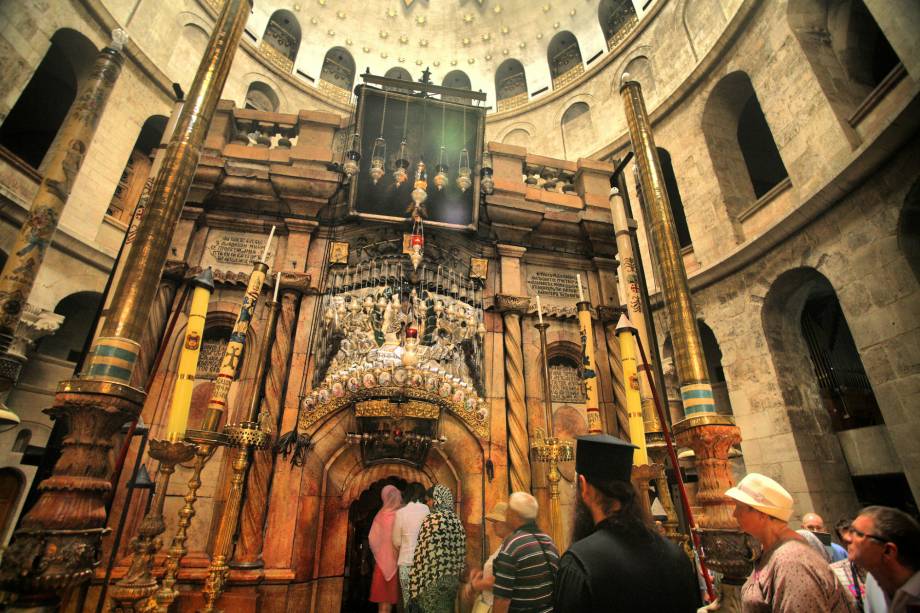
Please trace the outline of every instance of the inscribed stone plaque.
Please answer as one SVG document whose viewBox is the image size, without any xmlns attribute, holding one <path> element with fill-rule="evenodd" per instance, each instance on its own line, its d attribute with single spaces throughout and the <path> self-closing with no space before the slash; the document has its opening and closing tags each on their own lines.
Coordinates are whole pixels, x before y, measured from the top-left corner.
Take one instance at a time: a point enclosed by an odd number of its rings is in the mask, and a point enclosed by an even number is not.
<svg viewBox="0 0 920 613">
<path fill-rule="evenodd" d="M 223 230 L 213 230 L 209 232 L 205 251 L 202 257 L 202 267 L 212 266 L 215 270 L 241 272 L 250 272 L 253 262 L 259 259 L 263 252 L 268 235 L 259 233 L 246 233 Z M 266 260 L 269 264 L 273 262 L 278 240 L 274 238 Z"/>
<path fill-rule="evenodd" d="M 196 379 L 212 379 L 216 377 L 219 371 L 221 362 L 228 343 L 227 339 L 210 339 L 203 342 L 200 351 L 196 374 Z"/>
<path fill-rule="evenodd" d="M 528 289 L 531 296 L 539 295 L 542 303 L 568 307 L 574 307 L 578 300 L 578 292 L 576 275 L 575 271 L 562 270 L 558 268 L 540 267 L 527 265 L 526 270 L 526 276 Z M 587 287 L 584 287 L 585 298 L 588 299 Z M 582 276 L 583 287 L 586 283 L 585 277 Z"/>
<path fill-rule="evenodd" d="M 578 369 L 571 366 L 557 364 L 549 366 L 550 382 L 551 394 L 553 402 L 569 403 L 585 403 L 585 389 L 584 382 Z"/>
</svg>

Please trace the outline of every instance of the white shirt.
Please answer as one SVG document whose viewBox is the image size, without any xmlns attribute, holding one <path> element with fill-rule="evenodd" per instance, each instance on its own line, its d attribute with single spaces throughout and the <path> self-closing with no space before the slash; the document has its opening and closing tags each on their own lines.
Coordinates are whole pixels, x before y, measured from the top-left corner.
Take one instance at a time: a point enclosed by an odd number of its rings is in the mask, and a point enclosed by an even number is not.
<svg viewBox="0 0 920 613">
<path fill-rule="evenodd" d="M 399 553 L 398 560 L 398 565 L 411 567 L 421 525 L 424 519 L 431 511 L 424 503 L 411 502 L 396 512 L 393 528 L 392 540 Z"/>
<path fill-rule="evenodd" d="M 494 577 L 493 564 L 496 557 L 501 549 L 501 544 L 489 557 L 484 564 L 483 569 L 483 578 Z M 481 591 L 481 596 L 484 603 L 490 606 L 494 605 L 494 597 L 491 589 Z"/>
<path fill-rule="evenodd" d="M 918 571 L 896 591 L 892 600 L 890 610 L 891 613 L 905 613 L 916 610 L 915 607 L 920 607 L 920 571 Z"/>
</svg>

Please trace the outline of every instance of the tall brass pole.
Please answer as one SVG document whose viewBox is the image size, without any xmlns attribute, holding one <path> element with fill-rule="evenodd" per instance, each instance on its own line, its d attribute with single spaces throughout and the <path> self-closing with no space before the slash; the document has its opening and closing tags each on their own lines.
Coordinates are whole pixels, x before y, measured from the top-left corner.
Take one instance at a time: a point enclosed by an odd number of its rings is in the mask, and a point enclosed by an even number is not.
<svg viewBox="0 0 920 613">
<path fill-rule="evenodd" d="M 17 381 L 23 362 L 8 352 L 20 320 L 76 179 L 124 62 L 124 57 L 121 50 L 128 38 L 122 29 L 115 29 L 112 34 L 112 42 L 99 53 L 89 76 L 85 79 L 58 132 L 56 143 L 48 152 L 46 170 L 32 202 L 28 216 L 21 227 L 0 275 L 0 423 L 19 423 L 19 417 L 4 406 L 5 394 Z"/>
<path fill-rule="evenodd" d="M 207 578 L 203 590 L 205 601 L 202 613 L 211 613 L 224 590 L 226 579 L 229 572 L 229 562 L 234 535 L 238 524 L 243 495 L 243 490 L 253 448 L 263 448 L 269 443 L 270 435 L 261 430 L 258 420 L 267 365 L 279 313 L 278 290 L 280 286 L 280 273 L 276 276 L 274 298 L 268 305 L 269 315 L 258 356 L 254 387 L 248 408 L 242 422 L 224 428 L 229 440 L 228 446 L 235 447 L 232 469 L 231 486 L 220 518 Z"/>
<path fill-rule="evenodd" d="M 216 23 L 165 156 L 163 166 L 152 189 L 149 208 L 139 226 L 134 246 L 126 259 L 125 274 L 119 279 L 113 294 L 112 309 L 95 344 L 85 377 L 60 383 L 53 408 L 48 411 L 53 417 L 64 419 L 69 431 L 51 477 L 38 486 L 43 495 L 23 520 L 0 566 L 0 583 L 6 590 L 16 592 L 22 604 L 54 602 L 55 592 L 67 590 L 91 578 L 107 517 L 105 504 L 111 488 L 111 470 L 108 456 L 115 435 L 124 423 L 137 418 L 146 394 L 129 385 L 148 309 L 153 300 L 172 239 L 199 158 L 203 143 L 233 60 L 250 6 L 250 0 L 226 0 Z"/>
<path fill-rule="evenodd" d="M 647 200 L 647 217 L 653 246 L 660 266 L 662 291 L 672 337 L 686 418 L 672 427 L 678 442 L 693 449 L 696 455 L 700 486 L 697 498 L 704 510 L 700 519 L 701 535 L 713 568 L 726 574 L 730 584 L 739 572 L 746 572 L 747 566 L 737 557 L 743 546 L 733 549 L 725 543 L 736 544 L 744 540 L 732 516 L 732 506 L 722 493 L 734 484 L 728 464 L 728 453 L 732 445 L 740 441 L 740 434 L 731 417 L 717 414 L 708 375 L 685 271 L 659 160 L 639 83 L 625 75 L 620 92 L 624 103 L 630 136 L 638 168 L 642 190 Z"/>
</svg>

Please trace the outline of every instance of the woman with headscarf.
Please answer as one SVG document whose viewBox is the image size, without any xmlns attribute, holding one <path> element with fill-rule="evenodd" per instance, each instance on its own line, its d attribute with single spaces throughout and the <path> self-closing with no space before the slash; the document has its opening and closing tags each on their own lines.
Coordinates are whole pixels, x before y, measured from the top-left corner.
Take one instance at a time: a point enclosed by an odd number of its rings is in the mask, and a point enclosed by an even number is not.
<svg viewBox="0 0 920 613">
<path fill-rule="evenodd" d="M 431 513 L 423 520 L 410 574 L 410 599 L 409 610 L 424 613 L 452 613 L 459 586 L 465 558 L 465 531 L 454 509 L 453 497 L 449 489 L 441 485 L 432 487 Z"/>
<path fill-rule="evenodd" d="M 400 492 L 395 486 L 387 485 L 382 489 L 381 494 L 383 505 L 374 518 L 369 535 L 369 542 L 375 561 L 370 593 L 370 601 L 378 603 L 378 613 L 389 613 L 391 609 L 398 601 L 397 552 L 392 542 L 393 526 L 397 511 L 402 504 L 402 496 Z"/>
</svg>

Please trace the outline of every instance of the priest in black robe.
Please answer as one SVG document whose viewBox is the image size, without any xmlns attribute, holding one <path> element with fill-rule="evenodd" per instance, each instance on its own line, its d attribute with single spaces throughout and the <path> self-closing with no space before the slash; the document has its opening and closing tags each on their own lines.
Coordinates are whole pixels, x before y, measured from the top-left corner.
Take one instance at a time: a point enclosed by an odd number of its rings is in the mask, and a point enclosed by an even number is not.
<svg viewBox="0 0 920 613">
<path fill-rule="evenodd" d="M 577 437 L 576 448 L 577 494 L 573 543 L 561 558 L 555 585 L 555 613 L 638 613 L 694 613 L 701 604 L 699 585 L 690 559 L 680 548 L 660 535 L 636 498 L 636 492 L 630 481 L 634 445 L 606 434 Z"/>
</svg>

